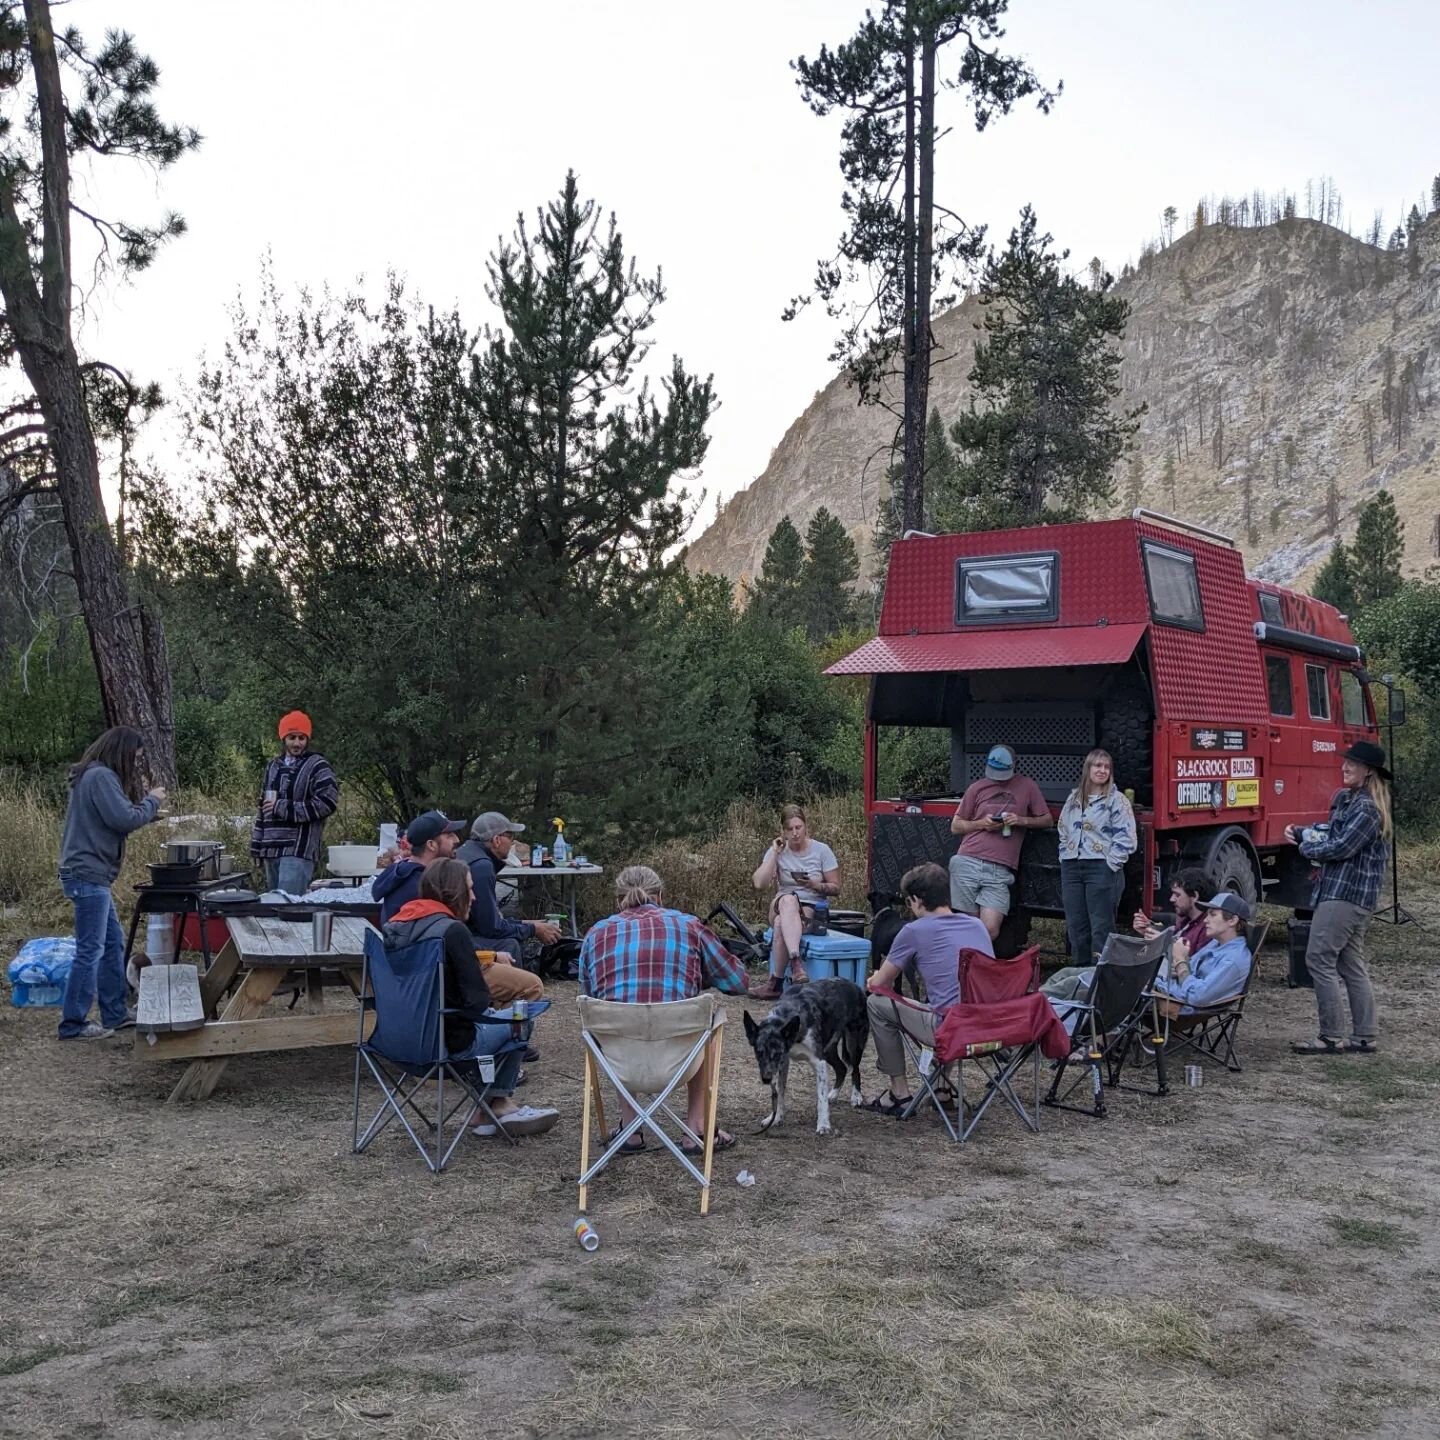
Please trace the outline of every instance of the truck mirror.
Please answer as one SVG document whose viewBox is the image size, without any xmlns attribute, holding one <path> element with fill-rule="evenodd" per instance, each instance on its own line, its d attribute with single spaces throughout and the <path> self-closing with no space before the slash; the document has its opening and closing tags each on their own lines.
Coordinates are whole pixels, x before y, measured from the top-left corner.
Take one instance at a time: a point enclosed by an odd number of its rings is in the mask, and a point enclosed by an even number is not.
<svg viewBox="0 0 1440 1440">
<path fill-rule="evenodd" d="M 1387 724 L 1391 726 L 1402 726 L 1406 719 L 1406 696 L 1403 689 L 1392 687 L 1388 689 L 1388 703 Z"/>
</svg>

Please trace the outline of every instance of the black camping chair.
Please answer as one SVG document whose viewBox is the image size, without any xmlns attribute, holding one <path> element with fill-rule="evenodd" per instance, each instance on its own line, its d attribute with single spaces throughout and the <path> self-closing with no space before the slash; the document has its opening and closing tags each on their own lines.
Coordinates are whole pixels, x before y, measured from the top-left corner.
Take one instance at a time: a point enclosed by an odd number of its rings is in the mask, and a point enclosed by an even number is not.
<svg viewBox="0 0 1440 1440">
<path fill-rule="evenodd" d="M 716 935 L 729 952 L 749 968 L 762 968 L 768 972 L 770 949 L 769 942 L 758 935 L 743 921 L 730 902 L 720 901 L 705 918 L 704 922 Z"/>
<path fill-rule="evenodd" d="M 1105 1086 L 1116 1084 L 1126 1055 L 1140 1027 L 1152 1024 L 1150 993 L 1174 932 L 1168 927 L 1151 941 L 1112 932 L 1096 964 L 1088 995 L 1084 999 L 1052 1002 L 1073 1039 L 1070 1056 L 1058 1061 L 1044 1104 L 1097 1118 L 1106 1116 Z M 1071 1103 L 1071 1096 L 1087 1082 L 1092 1096 L 1089 1106 Z M 1070 1065 L 1085 1067 L 1062 1091 Z"/>
<path fill-rule="evenodd" d="M 1235 1074 L 1242 1070 L 1235 1048 L 1236 1035 L 1259 965 L 1259 953 L 1268 930 L 1268 921 L 1249 925 L 1245 939 L 1253 962 L 1240 993 L 1207 1006 L 1191 1007 L 1176 1015 L 1168 996 L 1152 989 L 1146 996 L 1152 1007 L 1152 1023 L 1149 1034 L 1137 1028 L 1131 1049 L 1121 1060 L 1119 1069 L 1153 1070 L 1153 1084 L 1122 1084 L 1120 1088 L 1163 1097 L 1169 1094 L 1168 1061 L 1192 1051 L 1199 1060 L 1213 1059 Z"/>
</svg>

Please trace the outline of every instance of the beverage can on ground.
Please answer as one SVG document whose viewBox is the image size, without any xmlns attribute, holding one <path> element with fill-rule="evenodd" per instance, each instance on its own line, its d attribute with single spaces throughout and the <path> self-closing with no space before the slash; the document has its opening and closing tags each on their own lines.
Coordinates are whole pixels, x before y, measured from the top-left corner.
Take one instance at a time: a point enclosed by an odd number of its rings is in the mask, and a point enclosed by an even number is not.
<svg viewBox="0 0 1440 1440">
<path fill-rule="evenodd" d="M 1187 1064 L 1185 1068 L 1185 1084 L 1190 1087 L 1199 1087 L 1203 1085 L 1203 1068 L 1198 1064 Z"/>
<path fill-rule="evenodd" d="M 585 1251 L 592 1252 L 598 1250 L 600 1243 L 600 1237 L 593 1227 L 585 1217 L 577 1217 L 573 1228 L 576 1240 Z"/>
</svg>

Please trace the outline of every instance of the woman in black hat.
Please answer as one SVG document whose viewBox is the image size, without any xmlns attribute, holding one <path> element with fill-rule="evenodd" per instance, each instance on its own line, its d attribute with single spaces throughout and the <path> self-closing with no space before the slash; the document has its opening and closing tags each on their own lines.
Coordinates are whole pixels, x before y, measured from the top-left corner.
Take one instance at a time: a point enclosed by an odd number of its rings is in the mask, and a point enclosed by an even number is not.
<svg viewBox="0 0 1440 1440">
<path fill-rule="evenodd" d="M 1306 960 L 1313 981 L 1319 1017 L 1318 1039 L 1291 1046 L 1295 1054 L 1374 1054 L 1377 1048 L 1377 1013 L 1364 953 L 1364 935 L 1380 897 L 1393 823 L 1385 751 L 1372 741 L 1360 740 L 1352 744 L 1342 759 L 1342 787 L 1332 801 L 1327 831 L 1287 826 L 1286 839 L 1299 845 L 1302 854 L 1319 866 Z M 1347 1039 L 1341 993 L 1342 981 L 1349 1001 L 1350 1025 Z"/>
</svg>

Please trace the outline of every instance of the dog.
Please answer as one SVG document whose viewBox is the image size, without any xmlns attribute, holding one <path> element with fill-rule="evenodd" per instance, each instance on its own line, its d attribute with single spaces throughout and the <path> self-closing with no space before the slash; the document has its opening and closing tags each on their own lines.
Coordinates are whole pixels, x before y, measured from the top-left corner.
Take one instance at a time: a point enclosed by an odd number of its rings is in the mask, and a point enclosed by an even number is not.
<svg viewBox="0 0 1440 1440">
<path fill-rule="evenodd" d="M 744 1013 L 744 1030 L 757 1059 L 761 1081 L 771 1087 L 771 1113 L 762 1121 L 761 1130 L 769 1129 L 784 1119 L 789 1062 L 793 1054 L 805 1058 L 814 1068 L 817 1085 L 817 1135 L 831 1134 L 829 1102 L 837 1097 L 848 1068 L 852 1077 L 851 1105 L 858 1108 L 864 1103 L 861 1091 L 860 1063 L 870 1034 L 865 992 L 847 979 L 828 978 L 788 988 L 763 1021 L 757 1022 L 748 1011 Z M 833 1087 L 826 1072 L 827 1063 L 835 1072 Z"/>
</svg>

